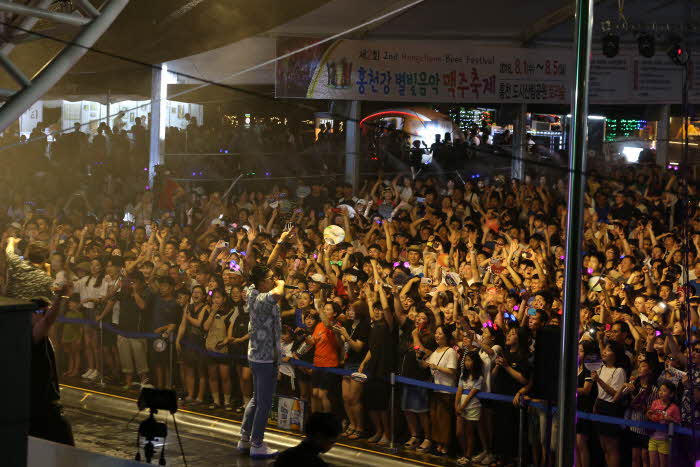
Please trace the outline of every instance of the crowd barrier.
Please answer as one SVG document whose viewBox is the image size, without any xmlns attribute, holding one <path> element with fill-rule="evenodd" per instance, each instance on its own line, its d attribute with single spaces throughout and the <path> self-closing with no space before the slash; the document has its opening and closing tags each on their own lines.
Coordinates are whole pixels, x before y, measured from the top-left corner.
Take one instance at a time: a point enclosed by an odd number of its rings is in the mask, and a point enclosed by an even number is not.
<svg viewBox="0 0 700 467">
<path fill-rule="evenodd" d="M 672 443 L 675 435 L 683 435 L 696 437 L 700 432 L 690 428 L 671 423 L 663 424 L 647 421 L 640 421 L 602 415 L 586 412 L 576 411 L 577 419 L 608 424 L 618 425 L 622 427 L 634 427 L 652 431 L 661 431 L 667 433 Z M 395 450 L 395 389 L 398 384 L 408 385 L 434 391 L 456 393 L 458 387 L 441 385 L 425 381 L 417 380 L 391 373 L 387 380 L 391 387 L 390 420 L 392 429 L 390 449 Z M 126 332 L 111 324 L 84 319 L 68 318 L 60 316 L 58 322 L 64 324 L 78 324 L 94 327 L 100 330 L 100 338 L 105 330 L 127 338 L 142 339 L 163 339 L 164 336 L 154 333 L 138 333 Z M 553 406 L 548 409 L 546 403 L 541 401 L 523 398 L 519 406 L 520 414 L 519 452 L 522 453 L 526 442 L 526 433 L 523 433 L 523 420 L 529 407 L 534 408 L 552 418 L 556 415 L 557 408 Z M 340 368 L 324 367 L 317 367 L 310 363 L 301 360 L 291 359 L 288 363 L 295 366 L 335 374 L 342 377 L 353 375 L 353 371 Z M 491 400 L 496 402 L 514 404 L 512 396 L 479 391 L 475 397 L 484 400 Z M 175 360 L 173 356 L 176 333 L 170 333 L 168 349 L 170 356 L 169 379 L 172 387 Z M 248 358 L 243 355 L 236 355 L 208 351 L 197 347 L 189 347 L 211 357 L 227 357 L 234 361 Z"/>
</svg>

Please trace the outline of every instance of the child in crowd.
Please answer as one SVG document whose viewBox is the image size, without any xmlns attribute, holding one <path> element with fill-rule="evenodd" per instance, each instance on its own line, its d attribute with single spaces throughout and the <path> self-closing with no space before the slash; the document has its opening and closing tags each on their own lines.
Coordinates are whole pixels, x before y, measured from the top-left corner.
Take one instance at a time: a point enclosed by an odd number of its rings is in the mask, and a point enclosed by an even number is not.
<svg viewBox="0 0 700 467">
<path fill-rule="evenodd" d="M 83 336 L 83 326 L 79 323 L 73 323 L 67 322 L 62 329 L 62 340 L 63 348 L 68 359 L 67 369 L 63 376 L 68 377 L 76 377 L 79 375 L 81 359 L 81 344 Z M 75 293 L 70 296 L 68 303 L 68 309 L 65 314 L 66 319 L 77 320 L 84 319 L 80 304 L 80 295 Z"/>
<path fill-rule="evenodd" d="M 480 428 L 479 422 L 481 414 L 481 404 L 476 395 L 484 386 L 483 363 L 478 352 L 465 352 L 462 360 L 461 371 L 455 399 L 456 427 L 456 435 L 465 455 L 457 460 L 459 465 L 467 465 L 471 462 L 474 449 L 475 432 L 478 427 L 483 446 L 485 443 L 485 437 L 483 432 Z"/>
<path fill-rule="evenodd" d="M 280 365 L 278 378 L 277 391 L 278 395 L 291 396 L 296 396 L 295 372 L 293 366 L 288 362 L 293 358 L 292 347 L 294 343 L 294 338 L 292 330 L 289 326 L 283 326 L 281 336 L 282 362 Z"/>
<path fill-rule="evenodd" d="M 661 384 L 658 391 L 658 399 L 653 402 L 647 413 L 649 420 L 660 424 L 680 423 L 681 417 L 680 409 L 674 401 L 676 391 L 676 387 L 670 382 L 666 381 Z M 668 435 L 668 431 L 654 431 L 651 435 L 649 441 L 649 458 L 651 467 L 667 467 L 670 450 Z"/>
</svg>

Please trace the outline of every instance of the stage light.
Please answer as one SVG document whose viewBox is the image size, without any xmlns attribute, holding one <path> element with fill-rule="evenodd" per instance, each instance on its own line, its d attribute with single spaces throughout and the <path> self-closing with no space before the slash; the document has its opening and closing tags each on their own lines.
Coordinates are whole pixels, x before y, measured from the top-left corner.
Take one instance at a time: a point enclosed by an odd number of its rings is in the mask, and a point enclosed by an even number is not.
<svg viewBox="0 0 700 467">
<path fill-rule="evenodd" d="M 618 55 L 619 51 L 619 46 L 620 40 L 619 36 L 608 33 L 603 37 L 602 42 L 602 47 L 603 53 L 607 58 L 612 58 Z"/>
<path fill-rule="evenodd" d="M 678 38 L 674 38 L 671 42 L 671 45 L 667 52 L 667 54 L 673 63 L 677 65 L 682 66 L 686 65 L 689 57 L 687 51 Z"/>
<path fill-rule="evenodd" d="M 638 38 L 638 50 L 640 55 L 647 58 L 652 58 L 655 54 L 655 40 L 654 36 L 648 33 L 641 33 Z"/>
<path fill-rule="evenodd" d="M 622 152 L 622 153 L 628 163 L 634 163 L 638 162 L 639 157 L 641 152 L 642 152 L 643 148 L 632 147 L 624 146 Z"/>
</svg>

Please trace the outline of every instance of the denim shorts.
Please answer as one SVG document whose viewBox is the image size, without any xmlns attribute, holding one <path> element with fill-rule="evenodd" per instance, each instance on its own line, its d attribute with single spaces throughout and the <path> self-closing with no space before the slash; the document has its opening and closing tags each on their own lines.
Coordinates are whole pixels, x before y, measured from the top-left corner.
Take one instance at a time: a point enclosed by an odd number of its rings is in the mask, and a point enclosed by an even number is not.
<svg viewBox="0 0 700 467">
<path fill-rule="evenodd" d="M 427 413 L 430 409 L 430 400 L 429 391 L 426 389 L 407 385 L 403 385 L 402 389 L 401 404 L 401 409 L 404 411 L 418 413 Z"/>
</svg>

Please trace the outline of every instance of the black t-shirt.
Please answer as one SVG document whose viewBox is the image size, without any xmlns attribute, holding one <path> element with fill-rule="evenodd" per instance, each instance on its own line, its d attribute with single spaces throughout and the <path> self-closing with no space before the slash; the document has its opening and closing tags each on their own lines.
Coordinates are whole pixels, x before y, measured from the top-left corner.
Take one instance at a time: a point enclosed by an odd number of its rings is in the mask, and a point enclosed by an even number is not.
<svg viewBox="0 0 700 467">
<path fill-rule="evenodd" d="M 131 333 L 137 333 L 150 332 L 153 330 L 147 328 L 147 323 L 151 323 L 151 310 L 152 298 L 148 292 L 144 291 L 140 296 L 146 302 L 146 307 L 143 311 L 138 307 L 133 297 L 125 294 L 119 299 L 119 326 L 121 330 Z"/>
<path fill-rule="evenodd" d="M 614 219 L 621 220 L 631 220 L 635 213 L 635 208 L 627 203 L 623 203 L 621 207 L 614 206 L 610 209 L 610 213 Z"/>
<path fill-rule="evenodd" d="M 382 378 L 388 376 L 394 369 L 395 354 L 394 350 L 395 344 L 395 335 L 384 319 L 371 322 L 369 335 L 368 346 L 372 356 L 365 366 L 364 371 L 368 376 L 376 378 Z"/>
<path fill-rule="evenodd" d="M 589 395 L 579 394 L 577 398 L 577 410 L 588 412 L 592 412 L 594 402 L 597 398 L 597 384 L 593 384 L 591 392 Z M 586 378 L 590 378 L 591 372 L 584 366 L 581 372 L 578 373 L 578 387 L 583 388 L 586 382 Z"/>
<path fill-rule="evenodd" d="M 248 334 L 248 328 L 250 320 L 250 314 L 246 312 L 247 308 L 242 305 L 238 305 L 238 313 L 233 322 L 232 335 L 235 338 L 239 338 Z M 248 342 L 246 342 L 230 345 L 231 353 L 237 356 L 244 356 L 247 354 Z M 234 315 L 236 315 L 235 311 L 236 305 L 234 305 Z"/>
<path fill-rule="evenodd" d="M 363 360 L 368 350 L 370 329 L 371 323 L 367 320 L 358 321 L 358 323 L 353 330 L 354 323 L 350 321 L 346 321 L 343 325 L 350 336 L 352 340 L 358 340 L 363 343 L 363 347 L 360 353 L 349 347 L 345 363 L 350 364 L 359 365 Z"/>
<path fill-rule="evenodd" d="M 492 392 L 499 394 L 510 395 L 515 395 L 524 385 L 515 380 L 505 369 L 500 368 L 495 376 L 492 387 Z M 513 353 L 505 349 L 503 355 L 510 367 L 521 374 L 525 379 L 529 379 L 531 368 L 527 353 Z"/>
<path fill-rule="evenodd" d="M 178 323 L 178 319 L 181 315 L 181 308 L 175 299 L 165 299 L 160 296 L 156 296 L 153 301 L 151 320 L 152 326 L 152 330 L 162 327 L 166 325 Z"/>
<path fill-rule="evenodd" d="M 413 320 L 406 318 L 403 324 L 399 329 L 398 344 L 398 371 L 400 375 L 409 378 L 425 381 L 430 380 L 430 369 L 422 368 L 418 363 L 418 358 L 414 349 L 412 333 L 416 325 Z M 431 333 L 426 330 L 420 334 L 420 339 L 423 346 L 432 351 L 436 350 L 437 346 Z"/>
<path fill-rule="evenodd" d="M 53 350 L 53 346 L 48 338 L 44 338 L 40 342 L 36 343 L 32 342 L 31 353 L 30 382 L 30 412 L 32 417 L 40 417 L 47 414 L 47 410 L 52 403 L 60 400 L 60 393 L 59 389 L 55 355 Z"/>
</svg>

